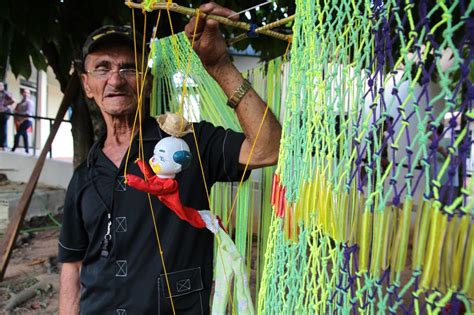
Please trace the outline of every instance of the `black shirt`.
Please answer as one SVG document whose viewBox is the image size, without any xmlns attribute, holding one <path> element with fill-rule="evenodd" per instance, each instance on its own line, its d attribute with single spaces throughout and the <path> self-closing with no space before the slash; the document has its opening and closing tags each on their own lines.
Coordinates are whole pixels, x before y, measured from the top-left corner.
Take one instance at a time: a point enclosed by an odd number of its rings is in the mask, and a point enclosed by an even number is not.
<svg viewBox="0 0 474 315">
<path fill-rule="evenodd" d="M 62 228 L 59 240 L 59 261 L 64 262 L 82 261 L 81 276 L 81 314 L 168 314 L 172 313 L 169 295 L 170 289 L 176 314 L 208 314 L 213 265 L 213 234 L 206 229 L 197 229 L 180 219 L 160 202 L 156 196 L 151 196 L 152 209 L 146 193 L 125 185 L 123 179 L 125 159 L 118 169 L 102 152 L 104 138 L 92 148 L 87 160 L 76 169 L 67 191 Z M 217 181 L 239 181 L 242 174 L 238 169 L 238 156 L 245 135 L 204 122 L 194 124 L 208 189 Z M 191 166 L 177 175 L 180 198 L 184 205 L 200 210 L 209 208 L 193 135 L 189 134 L 182 138 L 189 144 L 193 158 Z M 151 118 L 143 123 L 144 154 L 146 162 L 152 156 L 155 144 L 167 134 L 161 130 L 155 120 Z M 106 233 L 109 212 L 111 216 L 111 244 L 109 257 L 101 257 L 101 245 Z M 138 142 L 136 138 L 132 144 L 127 173 L 142 175 L 134 162 L 137 157 Z M 169 284 L 168 288 L 152 218 L 152 210 L 156 220 L 156 225 L 163 254 Z"/>
</svg>

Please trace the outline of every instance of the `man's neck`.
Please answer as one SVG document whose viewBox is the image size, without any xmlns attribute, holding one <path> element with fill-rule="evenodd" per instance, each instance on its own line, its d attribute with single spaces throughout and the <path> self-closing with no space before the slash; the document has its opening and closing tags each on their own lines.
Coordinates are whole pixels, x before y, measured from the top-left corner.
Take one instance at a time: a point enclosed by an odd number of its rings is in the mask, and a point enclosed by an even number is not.
<svg viewBox="0 0 474 315">
<path fill-rule="evenodd" d="M 107 128 L 107 135 L 106 139 L 104 143 L 103 151 L 106 156 L 118 167 L 119 167 L 126 153 L 129 146 L 132 135 L 132 126 L 129 119 L 112 118 L 108 118 L 106 122 Z"/>
</svg>

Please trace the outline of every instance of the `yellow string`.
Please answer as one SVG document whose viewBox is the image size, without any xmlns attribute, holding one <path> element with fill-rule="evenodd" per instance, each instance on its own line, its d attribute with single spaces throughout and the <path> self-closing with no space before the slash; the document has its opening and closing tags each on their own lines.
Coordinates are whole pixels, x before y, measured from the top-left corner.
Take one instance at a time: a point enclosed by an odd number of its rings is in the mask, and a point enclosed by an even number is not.
<svg viewBox="0 0 474 315">
<path fill-rule="evenodd" d="M 140 78 L 138 68 L 137 54 L 136 45 L 135 22 L 134 13 L 132 9 L 132 18 L 134 37 L 135 68 L 136 72 L 137 92 L 138 96 L 137 103 L 138 105 L 132 129 L 132 132 L 127 153 L 125 166 L 124 171 L 124 175 L 125 183 L 127 183 L 126 177 L 129 159 L 131 148 L 131 146 L 135 133 L 136 124 L 138 116 L 140 115 L 142 103 L 142 98 L 145 84 L 148 72 L 148 67 L 145 67 L 145 70 L 143 74 L 143 69 L 144 65 L 142 60 L 142 74 L 141 81 L 138 79 Z M 159 11 L 152 39 L 156 38 L 156 34 L 161 16 L 161 11 Z M 149 60 L 151 54 L 151 50 L 147 56 L 146 60 Z M 143 149 L 143 148 L 141 140 L 138 145 Z M 140 153 L 140 149 L 138 154 L 142 153 L 142 156 L 144 158 L 143 150 Z M 146 37 L 144 34 L 143 43 Z M 140 132 L 141 130 L 141 123 L 140 125 Z"/>
<path fill-rule="evenodd" d="M 250 163 L 256 143 L 258 139 L 264 122 L 269 109 L 269 106 L 267 102 L 263 116 L 258 129 L 257 133 L 253 142 L 252 145 L 241 179 L 237 188 L 237 190 L 229 213 L 227 217 L 226 223 L 226 227 L 229 224 L 232 214 L 235 208 L 239 193 L 239 192 L 241 188 L 242 187 L 246 172 Z M 291 45 L 291 41 L 290 43 L 289 41 L 285 52 L 283 58 L 282 62 L 280 65 L 280 70 L 281 72 L 282 65 L 285 63 L 289 49 Z"/>
<path fill-rule="evenodd" d="M 138 108 L 136 113 L 132 130 L 132 135 L 128 149 L 125 169 L 124 173 L 126 179 L 126 174 L 127 166 L 136 125 L 137 117 L 140 123 L 139 126 L 139 158 L 144 157 L 142 131 L 142 111 L 143 89 L 148 69 L 147 67 L 140 83 L 137 77 L 137 90 L 139 91 L 138 100 Z M 148 196 L 157 241 L 164 270 L 169 294 L 173 311 L 173 314 L 175 314 L 174 304 L 171 295 L 169 282 L 164 260 L 164 254 L 162 249 L 151 199 L 150 194 Z M 204 186 L 209 204 L 210 204 L 210 195 L 208 189 L 197 139 L 194 127 L 192 123 L 192 130 L 195 143 Z M 269 108 L 267 104 L 258 130 L 250 151 L 248 159 L 245 166 L 244 175 L 247 170 L 257 141 Z M 181 102 L 179 111 L 182 113 L 185 96 L 187 88 L 186 81 L 190 68 L 190 58 L 188 58 L 188 63 L 185 72 Z M 243 183 L 244 176 L 242 176 L 230 213 L 227 220 L 228 224 L 237 200 L 239 191 Z M 173 2 L 167 1 L 167 12 L 170 24 L 171 33 L 174 35 L 174 31 L 171 19 L 169 7 Z M 200 15 L 198 10 L 192 41 L 191 50 L 194 45 L 197 25 Z M 230 290 L 230 286 L 228 286 L 228 292 L 232 307 L 232 314 L 236 313 Z M 291 44 L 291 40 L 289 40 L 287 48 L 285 52 L 283 60 L 285 60 Z M 135 38 L 134 37 L 135 59 L 136 66 L 138 66 L 136 46 Z M 176 43 L 174 42 L 173 48 L 176 55 L 179 55 Z M 135 35 L 135 21 L 134 14 L 132 14 L 132 20 Z M 144 67 L 144 55 L 142 55 L 142 74 Z M 220 251 L 220 240 L 216 234 L 216 239 L 219 245 L 219 253 Z M 144 52 L 145 34 L 142 42 Z M 224 275 L 227 281 L 229 281 L 227 276 L 224 269 Z M 221 264 L 223 262 L 221 253 Z M 160 12 L 158 18 L 159 21 L 161 10 Z M 156 33 L 157 26 L 154 31 Z M 179 67 L 179 59 L 178 61 L 178 69 Z M 144 26 L 146 29 L 146 22 Z M 145 16 L 146 21 L 146 13 Z M 138 78 L 138 70 L 137 75 Z"/>
<path fill-rule="evenodd" d="M 194 126 L 194 124 L 191 124 L 192 128 L 192 132 L 196 147 L 197 154 L 201 172 L 202 178 L 206 193 L 206 196 L 208 200 L 208 204 L 210 205 L 211 204 L 209 191 L 208 189 L 204 171 L 202 161 L 200 154 L 198 142 L 195 131 Z M 215 233 L 216 240 L 218 244 L 218 255 L 220 258 L 223 265 L 224 267 L 223 256 L 221 252 L 221 244 L 219 236 Z M 230 285 L 227 286 L 228 290 L 228 294 L 230 302 L 232 306 L 232 314 L 235 314 L 234 302 L 233 301 L 232 295 L 230 289 Z M 225 279 L 228 284 L 231 280 L 228 278 L 224 268 L 223 267 L 224 275 Z M 211 212 L 213 212 L 211 208 Z"/>
<path fill-rule="evenodd" d="M 208 189 L 201 157 L 200 153 L 199 146 L 194 127 L 194 124 L 191 124 L 193 137 L 196 147 L 197 154 L 204 186 L 205 188 L 207 198 L 209 206 L 211 204 L 210 197 L 209 189 Z M 192 42 L 190 50 L 188 56 L 188 65 L 190 64 L 191 56 L 193 52 L 193 48 L 195 40 L 195 36 L 196 34 L 199 17 L 199 13 L 197 16 L 192 38 Z M 182 99 L 184 99 L 185 90 L 185 83 L 183 86 Z M 190 69 L 186 69 L 186 75 L 183 80 L 187 80 L 188 70 Z M 181 112 L 182 108 L 180 108 Z"/>
<path fill-rule="evenodd" d="M 135 133 L 136 124 L 137 122 L 137 117 L 139 121 L 139 140 L 138 157 L 144 158 L 142 128 L 142 113 L 143 93 L 148 67 L 146 69 L 141 81 L 138 79 L 138 60 L 136 37 L 136 28 L 134 11 L 132 8 L 132 17 L 134 44 L 134 49 L 136 73 L 137 91 L 138 96 L 137 103 L 137 111 L 136 111 L 128 150 L 127 151 L 126 161 L 124 171 L 125 184 L 126 183 L 127 167 L 128 166 L 132 143 Z M 164 259 L 164 255 L 159 235 L 153 206 L 150 194 L 147 193 L 155 234 L 156 239 L 160 254 L 160 258 L 162 263 L 166 283 L 172 309 L 174 315 L 176 314 L 167 271 Z M 145 19 L 143 36 L 142 47 L 143 52 L 142 57 L 141 69 L 143 72 L 144 66 L 144 62 L 146 31 L 146 12 L 145 14 Z M 161 15 L 159 13 L 156 25 L 158 25 L 159 21 Z M 155 36 L 156 34 L 156 28 L 155 30 Z"/>
<path fill-rule="evenodd" d="M 143 137 L 142 125 L 143 117 L 142 107 L 143 105 L 143 95 L 145 73 L 142 80 L 139 85 L 141 90 L 137 90 L 138 96 L 138 107 L 137 109 L 139 113 L 139 140 L 138 153 L 138 157 L 144 160 Z M 146 34 L 147 16 L 146 11 L 142 10 L 144 17 L 144 21 L 142 43 L 142 51 L 141 58 L 142 56 L 140 72 L 144 74 L 144 67 L 146 39 Z"/>
<path fill-rule="evenodd" d="M 135 128 L 139 113 L 139 105 L 138 98 L 137 100 L 137 110 L 135 114 L 134 121 L 131 134 L 128 148 L 125 161 L 124 172 L 124 180 L 125 184 L 127 183 L 127 179 L 126 174 L 127 176 L 128 165 L 131 149 L 132 142 L 135 134 Z M 137 48 L 136 38 L 135 25 L 135 16 L 134 9 L 132 9 L 132 23 L 133 29 L 134 51 L 135 64 L 136 76 L 137 92 L 138 94 L 139 88 L 139 82 L 140 82 L 138 78 L 139 75 L 138 70 L 138 64 L 137 57 L 138 59 Z M 137 99 L 139 96 L 137 95 Z"/>
<path fill-rule="evenodd" d="M 166 9 L 168 17 L 170 28 L 172 41 L 173 47 L 174 52 L 175 56 L 179 56 L 179 53 L 177 45 L 176 39 L 174 36 L 175 34 L 171 18 L 170 11 L 169 7 L 173 4 L 171 1 L 168 1 L 167 4 Z M 179 70 L 180 66 L 180 60 L 181 59 L 177 58 L 177 67 Z"/>
<path fill-rule="evenodd" d="M 196 21 L 194 27 L 192 39 L 191 44 L 191 48 L 190 52 L 188 56 L 188 60 L 187 65 L 185 70 L 185 74 L 183 79 L 183 83 L 181 97 L 179 109 L 179 111 L 181 114 L 181 131 L 183 128 L 184 124 L 184 120 L 182 116 L 184 104 L 185 97 L 187 90 L 187 81 L 189 74 L 189 69 L 190 71 L 192 49 L 194 46 L 195 41 L 195 37 L 200 16 L 200 11 L 198 8 L 196 11 Z"/>
<path fill-rule="evenodd" d="M 188 56 L 188 63 L 185 72 L 184 81 L 181 99 L 180 110 L 182 114 L 183 104 L 186 92 L 186 81 L 189 74 L 191 57 L 193 50 L 200 14 L 199 13 L 199 9 L 197 9 L 196 21 L 194 27 L 190 50 Z M 207 200 L 209 205 L 211 204 L 210 197 L 209 189 L 208 189 L 204 171 L 202 160 L 200 153 L 199 146 L 197 138 L 194 127 L 194 124 L 191 124 L 193 137 L 196 147 L 197 154 L 201 172 L 202 178 L 206 193 Z M 235 307 L 231 291 L 231 286 L 227 284 L 228 292 L 227 292 L 231 306 L 232 314 L 235 314 Z M 220 258 L 221 264 L 224 266 L 223 256 L 221 250 L 221 242 L 219 236 L 215 233 L 215 237 L 218 244 L 218 255 Z M 226 273 L 225 268 L 223 268 L 224 275 L 225 281 L 229 284 L 230 280 Z M 182 117 L 182 124 L 184 123 L 184 119 Z"/>
</svg>

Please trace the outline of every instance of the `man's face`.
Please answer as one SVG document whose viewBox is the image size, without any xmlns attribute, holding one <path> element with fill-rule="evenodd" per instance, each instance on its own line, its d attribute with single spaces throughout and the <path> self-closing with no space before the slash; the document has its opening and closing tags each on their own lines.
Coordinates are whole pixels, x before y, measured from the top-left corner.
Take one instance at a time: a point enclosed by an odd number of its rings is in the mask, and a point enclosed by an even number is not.
<svg viewBox="0 0 474 315">
<path fill-rule="evenodd" d="M 85 91 L 87 96 L 94 99 L 103 113 L 112 116 L 124 116 L 133 114 L 137 106 L 137 84 L 135 75 L 131 76 L 124 76 L 119 73 L 119 69 L 135 69 L 134 54 L 131 47 L 121 46 L 102 47 L 86 56 L 85 65 L 86 73 L 82 75 L 82 79 Z M 109 69 L 110 73 L 104 76 L 93 74 L 96 69 Z"/>
<path fill-rule="evenodd" d="M 0 92 L 3 92 L 4 90 L 4 84 L 0 82 Z"/>
</svg>

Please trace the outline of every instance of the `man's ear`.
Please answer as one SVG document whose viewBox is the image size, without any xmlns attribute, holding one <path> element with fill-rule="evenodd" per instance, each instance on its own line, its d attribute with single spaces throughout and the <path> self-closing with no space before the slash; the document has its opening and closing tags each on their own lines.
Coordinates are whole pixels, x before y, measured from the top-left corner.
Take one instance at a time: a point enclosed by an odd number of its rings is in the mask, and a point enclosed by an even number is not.
<svg viewBox="0 0 474 315">
<path fill-rule="evenodd" d="M 93 98 L 93 95 L 90 87 L 88 83 L 88 81 L 89 77 L 84 73 L 81 74 L 81 79 L 84 91 L 85 91 L 87 97 L 92 98 Z"/>
<path fill-rule="evenodd" d="M 153 77 L 149 71 L 147 74 L 147 76 L 144 82 L 144 86 L 143 95 L 146 97 L 150 97 L 152 90 L 153 81 Z"/>
</svg>

